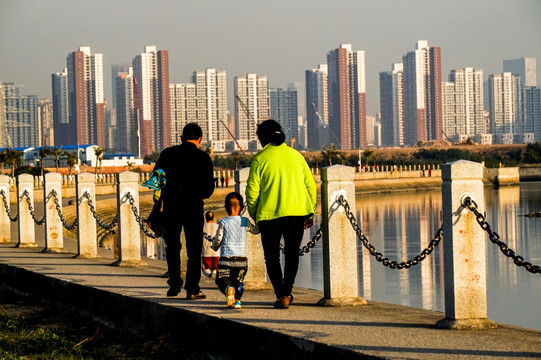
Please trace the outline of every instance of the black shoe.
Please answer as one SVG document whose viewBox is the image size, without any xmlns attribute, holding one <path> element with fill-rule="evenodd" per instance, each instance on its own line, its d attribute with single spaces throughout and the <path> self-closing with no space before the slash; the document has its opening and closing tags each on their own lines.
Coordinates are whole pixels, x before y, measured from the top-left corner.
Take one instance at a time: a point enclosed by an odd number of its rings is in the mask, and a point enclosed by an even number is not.
<svg viewBox="0 0 541 360">
<path fill-rule="evenodd" d="M 167 292 L 167 297 L 172 297 L 177 296 L 180 292 L 180 288 L 175 287 L 171 286 Z"/>
<path fill-rule="evenodd" d="M 187 300 L 195 300 L 206 299 L 206 295 L 201 292 L 197 294 L 192 294 L 188 293 L 186 297 Z"/>
</svg>

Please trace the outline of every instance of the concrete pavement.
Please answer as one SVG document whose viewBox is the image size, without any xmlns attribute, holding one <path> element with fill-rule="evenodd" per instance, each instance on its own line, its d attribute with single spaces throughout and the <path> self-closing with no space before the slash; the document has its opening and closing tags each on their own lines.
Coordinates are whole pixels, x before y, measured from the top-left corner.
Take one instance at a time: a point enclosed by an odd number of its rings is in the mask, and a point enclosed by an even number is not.
<svg viewBox="0 0 541 360">
<path fill-rule="evenodd" d="M 78 312 L 91 314 L 95 319 L 111 325 L 122 326 L 136 332 L 158 335 L 164 332 L 172 333 L 181 341 L 196 344 L 218 354 L 221 349 L 239 346 L 238 358 L 337 358 L 436 359 L 505 359 L 541 358 L 541 331 L 502 325 L 497 329 L 474 331 L 453 331 L 435 329 L 434 324 L 443 317 L 443 313 L 369 301 L 367 306 L 351 307 L 319 307 L 315 305 L 323 294 L 319 291 L 294 288 L 295 301 L 288 310 L 277 310 L 272 308 L 274 297 L 271 290 L 246 291 L 243 300 L 243 309 L 235 310 L 226 308 L 224 298 L 210 279 L 203 278 L 201 284 L 208 299 L 195 301 L 183 300 L 184 291 L 176 298 L 166 298 L 165 262 L 145 258 L 148 266 L 133 268 L 109 266 L 113 261 L 112 252 L 100 249 L 100 258 L 92 259 L 73 258 L 73 253 L 63 254 L 40 253 L 41 248 L 14 248 L 14 243 L 2 243 L 0 247 L 0 283 L 37 297 L 42 297 Z M 66 239 L 66 250 L 74 252 L 75 240 Z M 39 246 L 42 236 L 37 236 Z"/>
</svg>

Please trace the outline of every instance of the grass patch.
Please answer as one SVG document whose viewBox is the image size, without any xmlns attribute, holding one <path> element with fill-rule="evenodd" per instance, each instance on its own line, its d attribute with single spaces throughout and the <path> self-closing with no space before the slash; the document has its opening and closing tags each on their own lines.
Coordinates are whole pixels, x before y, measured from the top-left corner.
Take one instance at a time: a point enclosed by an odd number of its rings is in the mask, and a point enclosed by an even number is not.
<svg viewBox="0 0 541 360">
<path fill-rule="evenodd" d="M 0 287 L 0 359 L 12 360 L 27 359 L 166 359 L 215 359 L 224 357 L 207 354 L 204 350 L 196 352 L 183 346 L 176 341 L 168 334 L 153 338 L 139 336 L 117 329 L 113 329 L 84 317 L 61 311 L 50 306 L 41 304 L 31 299 L 17 295 L 4 287 Z"/>
</svg>

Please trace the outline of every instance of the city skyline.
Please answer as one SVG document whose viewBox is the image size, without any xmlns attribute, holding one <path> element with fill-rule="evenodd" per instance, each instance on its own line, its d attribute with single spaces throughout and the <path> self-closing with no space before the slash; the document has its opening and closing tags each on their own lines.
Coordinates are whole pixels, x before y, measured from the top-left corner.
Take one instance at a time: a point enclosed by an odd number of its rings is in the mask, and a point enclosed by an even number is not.
<svg viewBox="0 0 541 360">
<path fill-rule="evenodd" d="M 351 43 L 354 48 L 366 52 L 366 92 L 367 114 L 379 113 L 379 73 L 390 68 L 421 39 L 441 47 L 442 81 L 446 81 L 450 70 L 468 67 L 482 69 L 486 80 L 489 74 L 501 73 L 503 60 L 530 57 L 541 59 L 541 49 L 536 44 L 536 34 L 541 34 L 541 3 L 534 0 L 509 1 L 505 0 L 468 2 L 460 0 L 449 3 L 436 3 L 418 0 L 406 2 L 393 1 L 382 3 L 343 1 L 339 9 L 333 2 L 314 3 L 309 1 L 256 3 L 241 1 L 233 3 L 181 3 L 166 1 L 155 4 L 141 1 L 121 2 L 96 1 L 92 3 L 55 1 L 45 3 L 33 0 L 22 2 L 0 0 L 0 31 L 5 34 L 0 42 L 0 81 L 23 84 L 22 93 L 36 95 L 40 98 L 51 98 L 51 74 L 60 72 L 65 65 L 65 55 L 81 46 L 90 46 L 94 52 L 104 54 L 105 98 L 112 103 L 111 65 L 127 63 L 147 44 L 169 51 L 170 83 L 186 83 L 194 71 L 207 68 L 221 69 L 228 73 L 228 92 L 232 94 L 233 78 L 250 72 L 267 76 L 270 88 L 286 88 L 288 84 L 304 80 L 306 71 L 326 62 L 325 56 L 328 50 L 338 47 L 342 43 Z M 497 20 L 506 17 L 505 27 Z M 43 31 L 50 31 L 51 36 L 43 36 Z M 232 110 L 232 96 L 227 107 Z"/>
</svg>

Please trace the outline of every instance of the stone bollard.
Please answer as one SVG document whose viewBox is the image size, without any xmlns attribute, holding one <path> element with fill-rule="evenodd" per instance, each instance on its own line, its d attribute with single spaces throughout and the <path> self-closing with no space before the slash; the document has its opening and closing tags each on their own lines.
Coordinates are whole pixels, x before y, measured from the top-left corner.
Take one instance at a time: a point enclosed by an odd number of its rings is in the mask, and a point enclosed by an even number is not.
<svg viewBox="0 0 541 360">
<path fill-rule="evenodd" d="M 487 319 L 486 266 L 486 239 L 484 231 L 477 222 L 475 214 L 462 206 L 463 197 L 470 196 L 477 204 L 480 212 L 484 212 L 483 165 L 465 160 L 460 160 L 443 165 L 442 173 L 442 187 L 444 250 L 445 318 L 437 322 L 435 327 L 449 329 L 483 329 L 497 327 L 492 321 Z"/>
<path fill-rule="evenodd" d="M 97 257 L 97 236 L 96 221 L 90 209 L 87 198 L 83 197 L 84 193 L 88 192 L 95 207 L 95 182 L 96 178 L 94 174 L 87 172 L 82 172 L 76 178 L 77 220 L 78 218 L 77 235 L 77 257 L 92 258 Z"/>
<path fill-rule="evenodd" d="M 118 252 L 119 256 L 117 261 L 112 264 L 116 266 L 136 266 L 147 265 L 141 258 L 141 243 L 140 228 L 131 207 L 127 194 L 130 193 L 133 198 L 134 205 L 139 213 L 138 174 L 130 171 L 125 171 L 116 175 L 117 181 L 117 203 L 118 225 L 118 243 L 119 248 Z"/>
<path fill-rule="evenodd" d="M 355 199 L 354 168 L 340 165 L 323 168 L 321 177 L 322 181 L 321 191 L 322 211 L 323 251 L 324 298 L 319 301 L 317 305 L 327 306 L 367 305 L 366 301 L 358 296 L 359 292 L 358 281 L 356 277 L 352 277 L 351 274 L 357 274 L 358 266 L 357 247 L 358 243 L 356 233 L 347 218 L 343 207 L 337 205 L 336 200 L 341 194 L 348 202 L 351 210 L 355 215 Z"/>
<path fill-rule="evenodd" d="M 5 203 L 3 199 L 0 200 L 0 243 L 7 243 L 11 242 L 11 222 L 9 218 L 8 214 L 5 209 L 5 204 L 9 210 L 10 206 L 10 177 L 5 175 L 0 175 L 0 191 L 4 191 Z"/>
<path fill-rule="evenodd" d="M 62 175 L 58 173 L 51 173 L 53 172 L 45 174 L 44 193 L 45 234 L 45 247 L 43 252 L 54 253 L 66 253 L 63 242 L 63 226 L 55 204 L 55 196 L 52 195 L 53 189 L 56 193 L 56 199 L 62 208 Z"/>
<path fill-rule="evenodd" d="M 22 174 L 17 177 L 17 183 L 18 199 L 17 203 L 18 215 L 18 227 L 19 239 L 16 247 L 37 247 L 35 240 L 35 232 L 34 221 L 30 213 L 30 209 L 28 204 L 27 197 L 22 195 L 25 191 L 28 193 L 29 203 L 34 207 L 33 194 L 34 179 L 32 175 L 26 174 Z"/>
<path fill-rule="evenodd" d="M 261 243 L 260 235 L 255 235 L 248 232 L 246 240 L 246 247 L 247 257 L 249 262 L 248 266 L 249 270 L 247 273 L 245 280 L 246 289 L 252 290 L 263 289 L 269 289 L 273 287 L 267 280 L 266 268 L 263 250 Z M 234 177 L 235 181 L 235 191 L 242 195 L 246 206 L 245 190 L 250 168 L 245 168 L 235 171 Z M 247 211 L 242 215 L 249 218 Z M 250 221 L 255 222 L 251 218 Z"/>
</svg>

